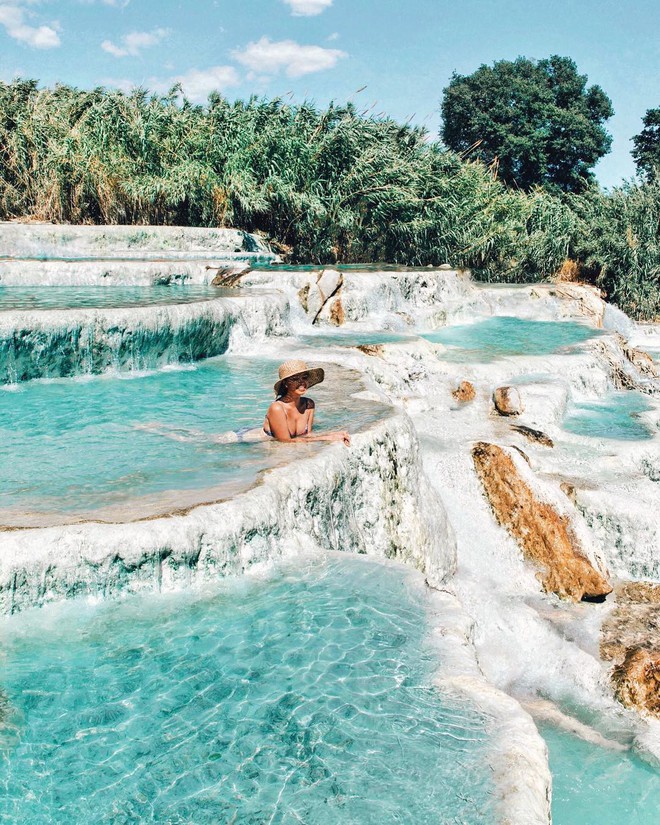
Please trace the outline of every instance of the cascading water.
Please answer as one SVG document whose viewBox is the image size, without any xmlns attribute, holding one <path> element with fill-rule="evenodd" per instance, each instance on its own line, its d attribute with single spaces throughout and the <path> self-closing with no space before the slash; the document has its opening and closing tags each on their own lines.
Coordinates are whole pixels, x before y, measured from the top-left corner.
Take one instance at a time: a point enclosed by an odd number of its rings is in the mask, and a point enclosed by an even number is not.
<svg viewBox="0 0 660 825">
<path fill-rule="evenodd" d="M 142 786 L 139 774 L 125 790 L 139 815 L 159 821 L 175 812 L 191 817 L 194 788 L 213 787 L 212 798 L 227 811 L 255 812 L 224 792 L 239 766 L 254 765 L 249 795 L 261 810 L 325 816 L 433 821 L 547 823 L 549 783 L 545 751 L 526 710 L 541 720 L 556 778 L 555 822 L 567 825 L 605 793 L 587 764 L 625 767 L 632 789 L 645 782 L 646 803 L 635 808 L 635 823 L 654 822 L 659 791 L 653 759 L 660 759 L 660 722 L 643 719 L 617 702 L 599 651 L 600 626 L 612 612 L 612 603 L 571 605 L 541 591 L 534 566 L 523 559 L 518 543 L 495 521 L 472 463 L 471 446 L 484 441 L 523 451 L 540 490 L 556 491 L 592 563 L 621 578 L 660 578 L 657 548 L 658 408 L 656 377 L 640 370 L 616 333 L 639 345 L 653 336 L 609 308 L 589 288 L 543 285 L 492 288 L 473 284 L 465 273 L 296 269 L 247 273 L 236 298 L 211 296 L 211 271 L 198 253 L 220 253 L 192 236 L 184 253 L 163 247 L 163 262 L 150 260 L 159 241 L 148 235 L 133 241 L 142 261 L 25 262 L 0 264 L 0 281 L 25 285 L 6 289 L 3 375 L 9 381 L 115 371 L 100 377 L 9 384 L 3 394 L 6 451 L 20 452 L 32 473 L 8 471 L 2 483 L 4 523 L 27 527 L 49 511 L 54 527 L 5 532 L 0 560 L 0 594 L 5 612 L 74 596 L 185 589 L 189 594 L 128 599 L 116 615 L 97 693 L 56 684 L 69 670 L 55 670 L 46 693 L 59 699 L 71 736 L 58 730 L 19 678 L 48 659 L 32 630 L 62 607 L 8 620 L 10 638 L 5 775 L 15 821 L 35 821 L 55 804 L 82 817 L 81 798 L 112 799 L 106 782 L 71 766 L 95 760 L 92 750 L 107 748 L 112 772 L 127 773 L 113 740 L 128 731 L 130 744 L 156 729 L 156 716 L 133 702 L 143 680 L 163 697 L 186 687 L 166 674 L 177 668 L 190 680 L 190 696 L 171 717 L 174 740 L 188 743 L 196 768 L 171 767 L 165 794 Z M 275 362 L 293 356 L 334 361 L 327 384 L 315 389 L 321 426 L 363 428 L 351 446 L 212 445 L 213 433 L 262 420 Z M 268 645 L 248 657 L 239 622 L 255 623 L 232 593 L 253 584 L 229 584 L 222 598 L 193 595 L 198 583 L 268 565 L 281 556 L 292 556 L 285 585 L 264 584 L 264 614 L 285 667 L 280 675 L 310 674 L 308 710 L 276 704 L 285 689 L 261 693 L 257 676 L 231 670 L 258 664 Z M 318 554 L 347 550 L 400 559 L 420 571 L 446 601 L 424 604 L 425 621 L 435 626 L 440 667 L 435 682 L 469 704 L 458 726 L 405 669 L 407 652 L 422 650 L 422 636 L 413 634 L 398 571 L 332 562 L 322 578 L 306 570 L 300 550 Z M 367 668 L 373 678 L 391 678 L 368 664 L 394 664 L 394 681 L 378 687 L 377 715 L 355 730 L 354 771 L 332 785 L 352 751 L 337 748 L 329 715 L 312 705 L 334 694 L 335 666 L 351 665 L 339 682 L 348 703 L 363 693 L 347 678 Z M 105 607 L 86 607 L 83 621 L 64 611 L 53 646 L 90 662 L 98 653 L 94 633 L 108 636 Z M 92 291 L 59 287 L 24 310 L 25 286 L 40 266 L 67 282 L 143 284 L 143 297 L 118 291 L 95 304 Z M 226 670 L 237 685 L 254 678 L 254 705 L 215 700 L 209 687 L 225 677 L 190 668 L 210 647 L 231 656 Z M 456 785 L 445 765 L 430 769 L 456 731 L 476 745 L 453 755 L 467 762 L 472 791 L 440 796 L 426 784 L 430 775 Z M 110 244 L 98 230 L 64 240 L 69 254 L 126 256 L 126 233 Z M 350 634 L 368 626 L 377 640 L 376 614 L 407 639 L 401 646 L 364 651 Z M 223 503 L 197 493 L 276 464 L 255 487 L 240 495 L 227 486 Z M 180 271 L 197 284 L 183 300 L 164 306 L 155 293 L 187 287 L 145 287 Z M 223 708 L 252 718 L 249 755 L 224 727 Z M 494 414 L 490 394 L 499 385 L 514 386 L 522 409 L 511 418 Z M 363 758 L 363 744 L 383 734 L 383 752 L 408 766 L 401 784 L 384 755 Z M 41 781 L 24 769 L 47 738 L 62 737 L 61 753 L 41 753 Z M 161 631 L 182 619 L 177 659 L 168 659 Z M 320 612 L 304 598 L 331 578 L 337 587 Z M 285 642 L 284 628 L 305 616 L 319 632 Z M 583 785 L 577 786 L 566 767 L 587 747 Z M 494 785 L 482 784 L 484 735 L 490 743 Z M 148 605 L 163 617 L 122 625 L 123 617 Z M 471 382 L 476 398 L 467 403 L 451 395 L 461 380 Z M 204 701 L 209 724 L 201 729 L 185 715 Z M 60 521 L 102 516 L 109 524 L 56 525 Z M 129 672 L 139 681 L 126 685 L 121 664 L 141 650 Z M 149 735 L 145 758 L 160 758 L 162 743 Z M 199 360 L 198 366 L 167 373 L 162 366 Z M 301 734 L 288 745 L 276 720 Z M 374 401 L 393 403 L 408 414 L 393 416 Z M 52 252 L 61 241 L 41 237 L 39 250 Z M 320 774 L 306 785 L 307 757 Z M 327 662 L 329 670 L 317 675 L 311 662 Z M 122 514 L 107 505 L 119 494 Z M 171 511 L 169 518 L 131 521 Z M 216 738 L 208 754 L 204 731 Z M 378 788 L 377 798 L 363 790 L 366 783 Z M 79 773 L 79 785 L 59 780 Z"/>
</svg>

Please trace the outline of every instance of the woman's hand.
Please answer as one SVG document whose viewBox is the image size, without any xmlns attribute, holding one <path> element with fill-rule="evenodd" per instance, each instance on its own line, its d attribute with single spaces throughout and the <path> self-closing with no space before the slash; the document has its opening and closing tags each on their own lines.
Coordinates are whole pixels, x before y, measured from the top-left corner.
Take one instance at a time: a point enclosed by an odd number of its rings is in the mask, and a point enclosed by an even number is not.
<svg viewBox="0 0 660 825">
<path fill-rule="evenodd" d="M 350 446 L 350 435 L 347 431 L 344 430 L 340 431 L 336 431 L 328 434 L 328 440 L 334 442 L 343 442 L 346 446 Z"/>
</svg>

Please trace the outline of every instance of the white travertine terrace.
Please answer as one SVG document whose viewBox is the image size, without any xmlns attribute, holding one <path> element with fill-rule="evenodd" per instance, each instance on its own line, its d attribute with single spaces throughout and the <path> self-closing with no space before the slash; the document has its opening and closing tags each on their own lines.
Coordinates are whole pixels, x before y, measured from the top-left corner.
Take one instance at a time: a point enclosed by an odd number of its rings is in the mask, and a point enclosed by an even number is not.
<svg viewBox="0 0 660 825">
<path fill-rule="evenodd" d="M 195 507 L 180 515 L 122 524 L 91 523 L 0 533 L 0 608 L 9 612 L 73 596 L 114 596 L 124 592 L 185 587 L 198 580 L 235 574 L 302 549 L 342 550 L 400 559 L 421 571 L 433 589 L 436 643 L 445 663 L 438 682 L 468 697 L 493 718 L 493 742 L 502 821 L 522 825 L 549 823 L 550 776 L 544 744 L 521 700 L 534 712 L 534 697 L 543 696 L 546 707 L 578 709 L 577 734 L 636 748 L 647 760 L 660 759 L 660 722 L 641 720 L 615 702 L 598 649 L 599 628 L 611 604 L 569 605 L 541 592 L 534 567 L 524 560 L 514 539 L 495 521 L 471 462 L 471 444 L 481 440 L 524 451 L 529 482 L 570 521 L 594 562 L 614 577 L 660 580 L 660 534 L 657 517 L 660 501 L 660 381 L 640 371 L 626 356 L 625 346 L 660 348 L 658 327 L 638 325 L 602 301 L 594 289 L 573 284 L 490 287 L 473 283 L 468 273 L 449 270 L 338 272 L 250 271 L 239 280 L 249 296 L 177 307 L 39 312 L 0 321 L 6 341 L 13 326 L 35 331 L 26 352 L 74 329 L 93 329 L 94 351 L 117 328 L 165 342 L 174 330 L 206 325 L 223 352 L 327 360 L 362 373 L 366 397 L 392 404 L 400 411 L 357 435 L 349 451 L 336 444 L 266 473 L 259 484 L 227 501 Z M 215 272 L 205 267 L 237 257 L 238 236 L 227 236 L 200 255 L 200 240 L 192 233 L 179 263 L 166 247 L 154 262 L 154 239 L 136 237 L 130 249 L 122 232 L 109 244 L 101 228 L 76 232 L 64 243 L 48 233 L 72 228 L 41 227 L 29 241 L 2 226 L 0 242 L 16 237 L 14 257 L 58 252 L 56 256 L 109 257 L 107 264 L 91 261 L 0 261 L 0 285 L 44 277 L 47 283 L 100 283 L 105 267 L 112 283 L 157 283 L 162 278 L 208 284 Z M 578 320 L 603 331 L 602 336 L 558 354 L 510 356 L 486 363 L 442 360 L 443 347 L 415 336 L 419 332 L 499 314 L 537 320 Z M 650 401 L 644 420 L 653 436 L 641 443 L 589 438 L 564 431 L 562 421 L 572 403 L 599 399 L 621 386 L 637 387 Z M 352 347 L 297 340 L 296 336 L 333 329 L 339 323 L 343 331 L 386 330 L 412 336 L 364 352 Z M 492 409 L 492 390 L 514 382 L 525 409 L 514 422 L 544 432 L 555 447 L 531 442 Z M 450 393 L 464 379 L 475 385 L 476 399 L 462 405 Z M 118 261 L 121 254 L 146 260 Z M 255 255 L 267 255 L 256 240 Z M 113 366 L 130 369 L 129 359 Z"/>
</svg>

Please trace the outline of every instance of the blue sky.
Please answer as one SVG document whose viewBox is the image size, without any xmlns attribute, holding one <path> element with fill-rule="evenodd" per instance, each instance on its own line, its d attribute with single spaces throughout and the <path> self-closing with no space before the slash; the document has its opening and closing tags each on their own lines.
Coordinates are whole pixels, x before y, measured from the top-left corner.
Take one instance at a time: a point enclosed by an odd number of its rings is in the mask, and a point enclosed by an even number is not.
<svg viewBox="0 0 660 825">
<path fill-rule="evenodd" d="M 0 0 L 0 79 L 7 81 L 18 75 L 38 79 L 46 86 L 58 81 L 82 87 L 103 85 L 129 88 L 137 84 L 161 92 L 180 80 L 190 98 L 203 102 L 212 88 L 230 97 L 291 95 L 294 102 L 310 97 L 320 105 L 352 99 L 362 109 L 425 125 L 434 135 L 440 127 L 439 102 L 453 71 L 466 75 L 482 64 L 523 55 L 537 59 L 556 54 L 571 56 L 591 83 L 598 83 L 612 99 L 616 115 L 607 125 L 614 138 L 613 151 L 597 166 L 598 179 L 608 187 L 634 175 L 629 139 L 640 130 L 646 110 L 660 105 L 660 4 L 655 0 L 632 2 L 605 0 L 406 0 L 158 0 Z"/>
</svg>

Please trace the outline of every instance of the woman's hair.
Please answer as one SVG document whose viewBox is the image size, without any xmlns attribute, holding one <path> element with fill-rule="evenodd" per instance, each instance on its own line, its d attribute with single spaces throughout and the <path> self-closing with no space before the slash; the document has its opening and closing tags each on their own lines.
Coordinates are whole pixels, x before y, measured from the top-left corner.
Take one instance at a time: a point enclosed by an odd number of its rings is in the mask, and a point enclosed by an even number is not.
<svg viewBox="0 0 660 825">
<path fill-rule="evenodd" d="M 286 396 L 289 388 L 288 386 L 290 381 L 293 376 L 282 380 L 280 384 L 280 390 L 276 394 L 276 401 Z"/>
</svg>

